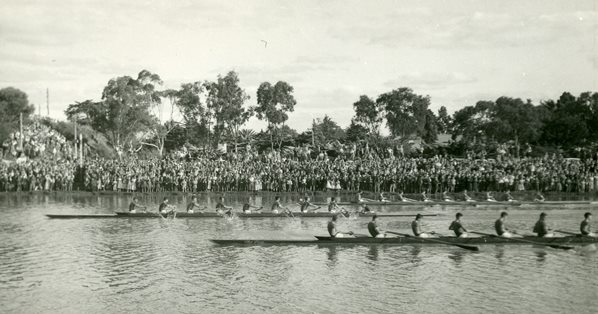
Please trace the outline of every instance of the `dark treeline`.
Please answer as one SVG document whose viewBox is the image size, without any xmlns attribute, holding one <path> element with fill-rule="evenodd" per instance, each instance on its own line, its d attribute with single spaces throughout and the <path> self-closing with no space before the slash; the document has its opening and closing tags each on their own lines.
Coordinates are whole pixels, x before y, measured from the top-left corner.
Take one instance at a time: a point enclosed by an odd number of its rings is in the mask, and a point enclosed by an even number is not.
<svg viewBox="0 0 598 314">
<path fill-rule="evenodd" d="M 546 100 L 534 105 L 530 100 L 503 96 L 493 101 L 485 100 L 463 107 L 450 116 L 443 105 L 437 113 L 431 110 L 431 97 L 417 94 L 410 88 L 402 87 L 380 94 L 375 99 L 362 94 L 353 104 L 354 115 L 348 128 L 341 128 L 329 115 L 315 120 L 311 128 L 300 133 L 286 124 L 297 103 L 293 86 L 283 81 L 261 83 L 256 94 L 256 106 L 246 105 L 250 97 L 241 86 L 238 74 L 232 71 L 211 81 L 195 81 L 181 84 L 179 89 L 164 89 L 161 77 L 144 69 L 136 77 L 122 76 L 110 80 L 105 87 L 100 100 L 85 100 L 69 105 L 65 112 L 70 122 L 75 122 L 86 130 L 85 142 L 91 147 L 92 153 L 102 157 L 115 157 L 130 153 L 162 156 L 182 149 L 212 151 L 227 143 L 229 152 L 250 147 L 261 152 L 303 146 L 329 150 L 351 143 L 362 145 L 366 143 L 373 149 L 391 149 L 400 154 L 490 157 L 509 155 L 517 157 L 555 153 L 578 157 L 595 150 L 598 139 L 598 93 L 584 92 L 577 96 L 564 92 L 557 100 Z M 22 112 L 26 122 L 35 109 L 22 91 L 9 87 L 0 90 L 0 139 L 3 144 L 3 157 L 8 152 L 18 150 L 18 116 Z M 268 123 L 267 129 L 259 132 L 243 128 L 247 121 L 253 116 Z M 45 121 L 46 124 L 62 133 L 68 140 L 73 138 L 72 131 L 66 130 L 64 122 Z M 437 143 L 439 136 L 451 135 L 449 143 Z M 384 125 L 391 135 L 381 136 L 381 129 Z"/>
</svg>

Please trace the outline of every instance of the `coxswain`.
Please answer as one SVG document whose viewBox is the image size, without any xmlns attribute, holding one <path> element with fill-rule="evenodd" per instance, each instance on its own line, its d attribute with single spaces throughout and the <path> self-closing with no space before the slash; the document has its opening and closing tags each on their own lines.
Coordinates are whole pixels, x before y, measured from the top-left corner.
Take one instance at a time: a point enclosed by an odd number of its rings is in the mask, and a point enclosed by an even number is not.
<svg viewBox="0 0 598 314">
<path fill-rule="evenodd" d="M 503 211 L 504 212 L 501 212 L 500 218 L 495 221 L 495 230 L 497 234 L 497 235 L 508 238 L 512 237 L 513 235 L 505 226 L 506 217 L 508 216 L 508 213 Z"/>
<path fill-rule="evenodd" d="M 511 192 L 507 190 L 505 194 L 506 194 L 507 201 L 510 202 L 514 202 L 516 201 L 512 196 L 510 193 Z"/>
<path fill-rule="evenodd" d="M 310 197 L 308 196 L 306 196 L 304 200 L 299 202 L 300 206 L 300 209 L 302 213 L 306 213 L 309 209 L 311 207 L 316 207 L 312 210 L 315 211 L 321 207 L 314 205 L 310 203 Z"/>
<path fill-rule="evenodd" d="M 474 202 L 476 201 L 467 194 L 467 190 L 464 190 L 463 192 L 464 200 L 467 202 Z"/>
<path fill-rule="evenodd" d="M 491 202 L 497 202 L 497 201 L 491 193 L 489 190 L 487 193 L 486 191 L 486 201 Z"/>
<path fill-rule="evenodd" d="M 353 235 L 352 231 L 345 232 L 341 231 L 338 231 L 336 227 L 336 223 L 338 218 L 338 215 L 334 214 L 336 215 L 333 215 L 331 221 L 328 222 L 327 228 L 329 233 L 331 237 L 335 238 L 339 238 L 346 237 L 346 236 Z"/>
<path fill-rule="evenodd" d="M 168 197 L 165 197 L 164 196 L 163 201 L 159 206 L 159 213 L 161 214 L 165 214 L 176 213 L 176 208 L 173 206 L 169 204 L 169 200 Z"/>
<path fill-rule="evenodd" d="M 208 207 L 205 207 L 201 208 L 197 200 L 197 196 L 193 195 L 191 199 L 191 202 L 186 206 L 187 213 L 194 213 L 194 209 L 197 208 L 198 211 L 201 211 L 206 209 Z"/>
<path fill-rule="evenodd" d="M 400 201 L 405 202 L 415 202 L 415 200 L 405 197 L 404 196 L 402 191 L 400 191 L 398 195 Z"/>
<path fill-rule="evenodd" d="M 423 202 L 432 202 L 432 199 L 428 198 L 428 197 L 425 191 L 424 190 L 421 194 L 423 199 Z"/>
<path fill-rule="evenodd" d="M 454 200 L 448 195 L 448 191 L 444 191 L 442 195 L 443 197 L 443 201 L 446 202 L 453 202 Z"/>
<path fill-rule="evenodd" d="M 538 192 L 536 195 L 536 199 L 535 197 L 534 202 L 544 202 L 545 200 L 545 199 L 541 192 Z"/>
<path fill-rule="evenodd" d="M 592 232 L 591 223 L 592 214 L 590 212 L 586 212 L 584 215 L 584 220 L 581 222 L 580 227 L 580 231 L 582 235 L 586 236 L 597 237 L 596 233 Z"/>
<path fill-rule="evenodd" d="M 372 219 L 368 224 L 368 230 L 372 237 L 377 238 L 384 238 L 386 237 L 386 233 L 378 227 L 376 220 L 377 219 L 377 215 L 375 213 L 372 217 Z"/>
<path fill-rule="evenodd" d="M 421 227 L 422 227 L 421 219 L 423 218 L 423 215 L 419 214 L 417 214 L 414 221 L 411 224 L 412 230 L 414 235 L 418 237 L 427 238 L 429 238 L 432 233 L 433 232 L 428 233 L 423 231 Z"/>
<path fill-rule="evenodd" d="M 456 213 L 456 219 L 453 221 L 449 227 L 449 231 L 450 230 L 454 231 L 455 235 L 460 238 L 464 238 L 468 237 L 468 232 L 463 226 L 460 220 L 460 218 L 464 215 L 460 213 Z"/>
<path fill-rule="evenodd" d="M 224 205 L 224 197 L 220 196 L 222 197 L 219 197 L 218 202 L 216 205 L 216 212 L 220 215 L 226 214 L 230 216 L 232 213 L 232 207 Z"/>
<path fill-rule="evenodd" d="M 533 231 L 533 232 L 537 234 L 538 237 L 554 237 L 554 233 L 550 232 L 547 226 L 545 219 L 547 215 L 546 213 L 542 212 L 540 215 L 539 219 L 534 226 Z"/>
<path fill-rule="evenodd" d="M 136 213 L 137 208 L 141 209 L 144 211 L 146 211 L 146 206 L 143 205 L 139 203 L 139 199 L 137 197 L 133 197 L 132 201 L 129 205 L 129 213 Z"/>
</svg>

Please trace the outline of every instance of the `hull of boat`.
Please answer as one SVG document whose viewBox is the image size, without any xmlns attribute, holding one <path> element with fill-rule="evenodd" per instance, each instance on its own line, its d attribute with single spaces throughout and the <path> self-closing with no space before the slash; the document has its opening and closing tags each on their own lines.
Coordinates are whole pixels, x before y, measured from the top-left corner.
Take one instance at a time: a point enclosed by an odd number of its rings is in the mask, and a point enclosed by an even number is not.
<svg viewBox="0 0 598 314">
<path fill-rule="evenodd" d="M 315 240 L 285 240 L 251 239 L 213 239 L 209 241 L 221 245 L 308 245 L 312 244 L 325 245 L 336 245 L 351 244 L 374 245 L 382 244 L 385 245 L 407 245 L 411 244 L 440 245 L 444 245 L 440 241 L 446 244 L 477 245 L 488 244 L 524 244 L 531 245 L 535 244 L 542 245 L 561 245 L 590 244 L 598 242 L 598 238 L 594 237 L 580 236 L 573 236 L 549 238 L 530 237 L 516 238 L 488 237 L 475 237 L 467 238 L 447 237 L 429 238 L 435 241 L 429 241 L 425 239 L 416 237 L 394 237 L 382 238 L 360 237 L 334 238 L 326 236 L 316 236 Z"/>
<path fill-rule="evenodd" d="M 114 214 L 48 214 L 46 216 L 53 219 L 76 219 L 109 218 L 160 218 L 159 214 L 154 212 L 142 213 L 117 212 Z M 234 213 L 233 216 L 241 218 L 304 218 L 330 218 L 334 214 L 327 212 L 304 213 L 298 212 L 294 212 L 292 216 L 284 213 L 275 213 L 267 212 L 265 213 Z M 213 212 L 200 212 L 196 213 L 178 212 L 175 218 L 216 218 L 229 217 L 227 214 L 223 215 Z M 416 214 L 380 213 L 377 213 L 377 216 L 382 217 L 415 217 Z M 371 218 L 373 214 L 369 213 L 365 214 L 354 215 L 354 217 L 358 217 Z M 423 214 L 423 216 L 438 216 L 438 214 Z M 163 214 L 162 217 L 172 217 L 172 215 Z M 348 217 L 353 217 L 353 215 L 349 215 Z"/>
<path fill-rule="evenodd" d="M 529 202 L 511 201 L 513 202 L 503 201 L 492 202 L 484 201 L 469 202 L 461 201 L 437 201 L 425 202 L 421 201 L 411 202 L 393 202 L 364 202 L 363 205 L 378 206 L 458 206 L 462 207 L 469 206 L 476 207 L 499 206 L 510 206 L 514 207 L 523 206 L 583 206 L 598 205 L 598 202 L 590 201 L 555 201 L 533 202 Z M 352 202 L 339 202 L 338 205 L 343 205 L 347 206 L 352 205 L 358 205 L 358 203 Z M 328 203 L 313 203 L 316 205 L 324 206 Z"/>
</svg>

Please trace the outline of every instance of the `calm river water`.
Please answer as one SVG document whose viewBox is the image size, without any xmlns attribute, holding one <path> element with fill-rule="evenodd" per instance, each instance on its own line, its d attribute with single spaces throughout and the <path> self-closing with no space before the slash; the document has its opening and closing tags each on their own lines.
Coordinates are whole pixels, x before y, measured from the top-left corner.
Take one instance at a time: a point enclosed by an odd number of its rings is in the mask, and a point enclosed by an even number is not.
<svg viewBox="0 0 598 314">
<path fill-rule="evenodd" d="M 285 246 L 221 247 L 208 242 L 209 238 L 309 238 L 316 234 L 324 234 L 327 220 L 318 218 L 292 219 L 282 218 L 260 219 L 96 219 L 52 220 L 45 217 L 45 213 L 108 213 L 126 208 L 131 195 L 51 194 L 0 194 L 0 313 L 11 313 L 286 313 L 594 313 L 598 311 L 598 254 L 593 246 L 567 251 L 523 245 L 498 246 L 485 244 L 478 253 L 454 247 L 434 246 Z M 598 217 L 597 208 L 547 208 L 509 209 L 509 227 L 520 230 L 530 230 L 541 210 L 546 210 L 552 227 L 576 231 L 585 211 L 591 210 Z M 430 230 L 445 231 L 457 210 L 463 210 L 465 226 L 488 232 L 501 209 L 437 208 L 424 209 L 443 215 L 424 219 Z M 378 219 L 382 228 L 407 232 L 411 217 Z M 366 233 L 367 218 L 340 220 L 340 228 Z M 227 202 L 238 208 L 247 194 L 226 194 Z M 200 201 L 213 207 L 216 195 L 200 194 Z M 257 196 L 253 201 L 270 205 L 273 195 Z M 186 200 L 183 196 L 171 196 L 171 202 L 180 204 L 181 211 Z M 158 198 L 145 196 L 143 202 L 157 204 Z M 297 201 L 295 196 L 282 196 L 285 202 Z M 406 213 L 416 213 L 416 208 L 400 210 Z M 326 196 L 318 195 L 315 201 L 324 201 Z M 376 210 L 399 211 L 396 207 Z"/>
</svg>

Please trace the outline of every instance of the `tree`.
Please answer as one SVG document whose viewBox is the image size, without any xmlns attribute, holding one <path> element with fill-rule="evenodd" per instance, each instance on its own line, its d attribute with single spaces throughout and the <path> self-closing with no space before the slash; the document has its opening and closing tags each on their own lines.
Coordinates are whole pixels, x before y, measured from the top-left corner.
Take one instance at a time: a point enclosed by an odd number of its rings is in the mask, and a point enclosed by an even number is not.
<svg viewBox="0 0 598 314">
<path fill-rule="evenodd" d="M 362 95 L 357 102 L 354 103 L 353 106 L 355 113 L 353 121 L 365 127 L 371 135 L 378 136 L 380 126 L 383 120 L 381 115 L 382 111 L 378 103 L 373 100 L 366 95 Z"/>
<path fill-rule="evenodd" d="M 319 118 L 314 121 L 312 128 L 313 133 L 316 145 L 325 145 L 331 142 L 340 141 L 344 140 L 345 134 L 344 130 L 334 121 L 326 114 L 322 119 Z"/>
<path fill-rule="evenodd" d="M 503 96 L 497 99 L 492 109 L 492 116 L 491 121 L 488 125 L 486 133 L 500 142 L 504 142 L 508 140 L 513 140 L 517 151 L 516 155 L 519 156 L 520 143 L 535 143 L 539 138 L 542 127 L 542 124 L 531 101 L 524 102 L 519 98 L 511 98 Z"/>
<path fill-rule="evenodd" d="M 211 116 L 210 116 L 209 112 L 203 104 L 200 97 L 205 91 L 205 89 L 201 82 L 183 83 L 177 93 L 178 98 L 176 104 L 178 109 L 182 116 L 185 127 L 186 139 L 188 143 L 200 144 L 205 145 L 210 142 L 210 132 L 209 128 Z"/>
<path fill-rule="evenodd" d="M 350 124 L 345 131 L 346 137 L 347 140 L 351 142 L 356 142 L 360 141 L 365 140 L 368 138 L 369 132 L 367 128 L 358 123 L 356 123 L 353 119 Z"/>
<path fill-rule="evenodd" d="M 598 128 L 595 123 L 597 121 L 596 116 L 596 110 L 598 106 L 598 94 L 583 93 L 577 98 L 568 92 L 564 92 L 556 102 L 552 101 L 544 102 L 541 106 L 550 112 L 549 116 L 544 120 L 544 125 L 542 131 L 542 142 L 551 145 L 555 145 L 562 146 L 566 148 L 583 145 L 587 143 L 589 139 L 596 139 L 596 134 L 593 134 Z"/>
<path fill-rule="evenodd" d="M 205 86 L 207 93 L 207 106 L 215 120 L 214 132 L 216 139 L 216 144 L 218 144 L 222 133 L 226 131 L 233 135 L 235 143 L 235 151 L 237 147 L 239 128 L 244 125 L 253 114 L 253 111 L 250 107 L 248 110 L 244 108 L 243 103 L 250 98 L 239 85 L 239 79 L 236 72 L 230 71 L 225 77 L 219 76 L 216 82 L 206 82 Z"/>
<path fill-rule="evenodd" d="M 438 130 L 437 129 L 437 119 L 433 112 L 429 109 L 426 112 L 424 130 L 421 136 L 425 143 L 432 143 L 436 142 Z"/>
<path fill-rule="evenodd" d="M 467 106 L 455 112 L 453 116 L 453 126 L 452 139 L 456 140 L 459 135 L 462 136 L 462 142 L 470 144 L 475 143 L 480 136 L 486 134 L 487 127 L 492 118 L 492 112 L 495 104 L 490 101 L 478 101 L 475 106 Z"/>
<path fill-rule="evenodd" d="M 14 130 L 18 127 L 19 118 L 21 113 L 23 114 L 23 118 L 26 119 L 33 113 L 35 109 L 33 105 L 29 104 L 27 94 L 20 90 L 12 87 L 8 87 L 0 89 L 0 141 L 2 141 Z"/>
<path fill-rule="evenodd" d="M 123 151 L 123 144 L 132 142 L 141 132 L 145 132 L 150 125 L 156 121 L 148 110 L 155 102 L 158 96 L 155 90 L 155 85 L 161 82 L 158 76 L 143 69 L 139 74 L 136 80 L 128 76 L 118 77 L 110 80 L 103 91 L 101 103 L 88 100 L 69 105 L 65 113 L 69 119 L 75 119 L 82 124 L 88 124 L 97 131 L 105 135 L 112 146 L 118 151 Z"/>
<path fill-rule="evenodd" d="M 425 129 L 428 113 L 428 108 L 430 104 L 430 100 L 429 96 L 423 96 L 415 94 L 410 88 L 403 87 L 381 95 L 377 98 L 376 102 L 380 108 L 383 108 L 386 113 L 387 126 L 388 126 L 392 135 L 404 138 L 413 135 L 423 137 L 426 131 Z"/>
<path fill-rule="evenodd" d="M 257 91 L 257 105 L 254 109 L 257 117 L 261 120 L 266 120 L 268 123 L 268 129 L 270 133 L 271 148 L 274 149 L 273 133 L 279 133 L 278 139 L 279 137 L 278 145 L 280 150 L 282 142 L 280 134 L 280 128 L 288 119 L 288 112 L 293 112 L 296 101 L 293 95 L 294 88 L 287 83 L 279 80 L 273 87 L 269 82 L 263 82 L 259 87 Z"/>
<path fill-rule="evenodd" d="M 448 115 L 447 110 L 445 106 L 441 106 L 439 110 L 438 111 L 437 125 L 436 126 L 439 133 L 450 133 L 450 129 L 452 124 L 452 121 L 451 116 Z"/>
<path fill-rule="evenodd" d="M 150 125 L 152 139 L 155 143 L 145 141 L 141 141 L 141 144 L 153 147 L 157 149 L 160 156 L 163 156 L 166 141 L 170 134 L 175 128 L 179 128 L 179 134 L 180 132 L 180 122 L 174 120 L 174 116 L 175 108 L 177 105 L 179 97 L 179 91 L 170 89 L 164 91 L 155 93 L 159 100 L 153 100 L 152 108 L 153 108 L 158 112 L 153 114 L 155 117 Z M 162 103 L 159 99 L 163 97 L 169 100 L 169 118 L 164 121 Z"/>
</svg>

